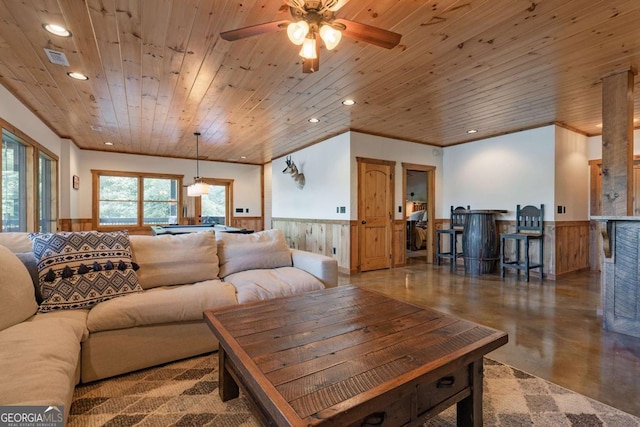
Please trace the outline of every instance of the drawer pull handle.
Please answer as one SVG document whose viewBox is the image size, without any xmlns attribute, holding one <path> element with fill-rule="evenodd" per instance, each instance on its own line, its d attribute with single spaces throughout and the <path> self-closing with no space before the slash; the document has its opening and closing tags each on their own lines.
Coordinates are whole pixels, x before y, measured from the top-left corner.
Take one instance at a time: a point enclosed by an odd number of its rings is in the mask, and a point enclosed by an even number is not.
<svg viewBox="0 0 640 427">
<path fill-rule="evenodd" d="M 452 387 L 455 383 L 455 377 L 453 376 L 448 376 L 441 378 L 437 383 L 437 388 L 448 388 Z"/>
<path fill-rule="evenodd" d="M 383 424 L 384 422 L 386 413 L 384 412 L 376 412 L 378 413 L 373 413 L 366 417 L 361 425 L 363 427 L 370 427 L 379 426 Z"/>
</svg>

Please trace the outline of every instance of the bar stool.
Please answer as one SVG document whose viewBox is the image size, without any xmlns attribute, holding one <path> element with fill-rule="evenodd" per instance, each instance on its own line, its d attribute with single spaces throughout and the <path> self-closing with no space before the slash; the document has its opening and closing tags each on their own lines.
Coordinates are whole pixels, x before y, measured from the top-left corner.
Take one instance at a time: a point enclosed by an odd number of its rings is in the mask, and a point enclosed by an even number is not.
<svg viewBox="0 0 640 427">
<path fill-rule="evenodd" d="M 458 245 L 458 236 L 462 235 L 466 221 L 466 211 L 470 209 L 469 205 L 466 207 L 460 206 L 455 208 L 451 206 L 449 229 L 441 229 L 436 231 L 436 264 L 440 265 L 442 258 L 450 259 L 450 267 L 453 272 L 455 268 L 457 258 L 462 257 L 463 253 L 457 251 Z M 448 236 L 449 240 L 449 251 L 445 252 L 441 250 L 441 236 Z"/>
<path fill-rule="evenodd" d="M 536 206 L 528 205 L 522 208 L 518 204 L 516 211 L 516 229 L 515 233 L 503 233 L 500 237 L 501 242 L 500 247 L 500 257 L 501 277 L 505 277 L 505 268 L 511 268 L 516 269 L 518 276 L 521 270 L 525 272 L 526 281 L 529 282 L 530 275 L 529 273 L 531 269 L 539 268 L 540 280 L 543 276 L 543 242 L 544 238 L 543 234 L 544 228 L 543 220 L 544 214 L 544 204 L 541 204 L 539 209 Z M 507 239 L 512 239 L 515 243 L 515 259 L 511 260 L 507 260 L 505 254 L 505 243 Z M 530 242 L 535 241 L 539 241 L 539 261 L 532 263 L 530 259 Z M 521 259 L 521 242 L 524 243 L 524 259 Z"/>
</svg>

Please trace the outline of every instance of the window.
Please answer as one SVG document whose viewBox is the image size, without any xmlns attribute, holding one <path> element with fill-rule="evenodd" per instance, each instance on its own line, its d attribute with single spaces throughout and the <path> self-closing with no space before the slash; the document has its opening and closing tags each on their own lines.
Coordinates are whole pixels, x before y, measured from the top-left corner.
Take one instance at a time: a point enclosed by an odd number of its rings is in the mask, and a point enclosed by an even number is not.
<svg viewBox="0 0 640 427">
<path fill-rule="evenodd" d="M 40 153 L 39 158 L 39 181 L 38 185 L 39 193 L 39 232 L 55 232 L 57 229 L 57 202 L 56 198 L 57 178 L 57 161 L 44 153 Z"/>
<path fill-rule="evenodd" d="M 210 185 L 209 194 L 201 196 L 201 216 L 203 224 L 210 224 L 231 225 L 230 220 L 230 208 L 231 204 L 230 200 L 232 180 L 226 180 L 204 179 Z"/>
<path fill-rule="evenodd" d="M 57 195 L 57 161 L 56 157 L 18 130 L 0 120 L 0 126 L 2 134 L 2 149 L 0 153 L 1 184 L 0 223 L 2 232 L 13 232 L 56 231 L 58 206 Z"/>
<path fill-rule="evenodd" d="M 26 201 L 27 191 L 27 147 L 23 144 L 13 135 L 3 129 L 2 138 L 2 232 L 23 231 L 27 231 L 27 205 Z"/>
<path fill-rule="evenodd" d="M 182 176 L 142 173 L 115 172 L 109 171 L 92 171 L 94 186 L 94 211 L 98 211 L 94 218 L 94 228 L 101 228 L 109 227 L 124 228 L 141 227 L 151 225 L 179 224 L 180 189 L 182 184 Z"/>
</svg>

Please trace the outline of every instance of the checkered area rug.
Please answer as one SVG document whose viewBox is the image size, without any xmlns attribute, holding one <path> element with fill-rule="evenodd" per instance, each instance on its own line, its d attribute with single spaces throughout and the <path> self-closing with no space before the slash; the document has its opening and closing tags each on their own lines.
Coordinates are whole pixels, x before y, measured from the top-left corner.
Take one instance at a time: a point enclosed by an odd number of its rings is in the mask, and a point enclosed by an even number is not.
<svg viewBox="0 0 640 427">
<path fill-rule="evenodd" d="M 95 426 L 181 426 L 256 427 L 260 425 L 251 414 L 243 397 L 222 404 L 218 395 L 217 354 L 214 353 L 89 384 L 77 386 L 68 422 L 68 427 Z M 640 419 L 601 403 L 514 368 L 485 358 L 485 384 L 483 407 L 484 426 L 536 426 L 549 427 L 572 426 L 588 427 L 595 426 L 610 426 L 615 427 L 640 426 Z M 455 426 L 455 405 L 426 423 L 425 427 L 444 427 Z"/>
</svg>

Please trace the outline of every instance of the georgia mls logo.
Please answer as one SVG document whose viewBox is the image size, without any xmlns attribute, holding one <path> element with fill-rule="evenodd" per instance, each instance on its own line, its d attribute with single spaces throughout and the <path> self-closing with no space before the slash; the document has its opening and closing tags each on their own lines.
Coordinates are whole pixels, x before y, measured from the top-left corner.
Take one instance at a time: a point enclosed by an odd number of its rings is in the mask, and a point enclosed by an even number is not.
<svg viewBox="0 0 640 427">
<path fill-rule="evenodd" d="M 64 406 L 0 406 L 0 427 L 64 427 Z"/>
</svg>

